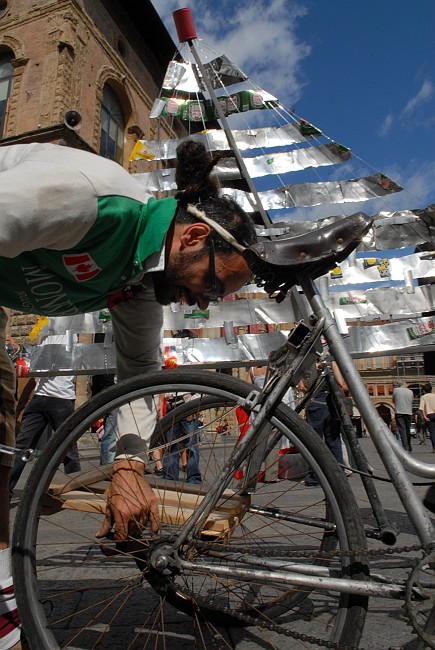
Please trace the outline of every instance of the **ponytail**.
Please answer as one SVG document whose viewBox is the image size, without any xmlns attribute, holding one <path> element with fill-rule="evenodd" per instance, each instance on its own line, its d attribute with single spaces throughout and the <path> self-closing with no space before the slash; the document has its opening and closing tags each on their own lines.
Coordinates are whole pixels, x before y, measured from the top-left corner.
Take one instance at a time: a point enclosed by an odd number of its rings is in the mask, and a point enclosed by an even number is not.
<svg viewBox="0 0 435 650">
<path fill-rule="evenodd" d="M 218 161 L 224 154 L 211 155 L 202 143 L 187 139 L 177 147 L 177 159 L 176 180 L 178 191 L 175 197 L 179 203 L 176 219 L 176 223 L 193 223 L 197 220 L 186 210 L 188 204 L 196 205 L 210 217 L 231 233 L 240 244 L 248 246 L 256 242 L 256 235 L 252 220 L 236 202 L 226 196 L 219 196 L 220 192 L 217 179 L 210 174 Z M 234 248 L 216 234 L 214 240 L 216 250 L 225 253 L 234 252 Z M 208 252 L 208 239 L 204 248 L 204 253 Z"/>
</svg>

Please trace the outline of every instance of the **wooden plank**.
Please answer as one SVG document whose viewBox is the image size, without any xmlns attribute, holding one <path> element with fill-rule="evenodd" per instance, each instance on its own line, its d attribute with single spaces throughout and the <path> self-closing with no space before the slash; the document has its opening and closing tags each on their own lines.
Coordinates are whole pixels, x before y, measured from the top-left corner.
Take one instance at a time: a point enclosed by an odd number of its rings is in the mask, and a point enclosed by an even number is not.
<svg viewBox="0 0 435 650">
<path fill-rule="evenodd" d="M 54 494 L 47 493 L 43 500 L 42 514 L 47 515 L 64 510 L 71 510 L 105 515 L 106 509 L 106 496 L 104 491 L 94 494 L 84 490 L 72 490 L 60 495 L 58 490 L 58 486 L 54 486 Z M 159 503 L 159 513 L 161 523 L 180 526 L 187 522 L 205 495 L 179 493 L 175 490 L 155 490 Z M 228 490 L 226 499 L 220 503 L 209 516 L 204 526 L 204 535 L 227 535 L 241 519 L 249 504 L 247 498 L 238 496 Z"/>
</svg>

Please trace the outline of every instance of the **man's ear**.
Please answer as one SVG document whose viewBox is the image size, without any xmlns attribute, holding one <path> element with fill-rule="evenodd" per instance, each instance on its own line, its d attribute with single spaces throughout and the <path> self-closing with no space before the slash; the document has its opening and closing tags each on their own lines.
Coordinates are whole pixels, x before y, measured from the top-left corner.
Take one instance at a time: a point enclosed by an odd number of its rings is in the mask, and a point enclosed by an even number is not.
<svg viewBox="0 0 435 650">
<path fill-rule="evenodd" d="M 198 250 L 202 248 L 206 239 L 210 235 L 211 227 L 204 223 L 197 222 L 195 223 L 186 225 L 183 231 L 180 235 L 180 250 L 187 248 L 194 250 Z"/>
</svg>

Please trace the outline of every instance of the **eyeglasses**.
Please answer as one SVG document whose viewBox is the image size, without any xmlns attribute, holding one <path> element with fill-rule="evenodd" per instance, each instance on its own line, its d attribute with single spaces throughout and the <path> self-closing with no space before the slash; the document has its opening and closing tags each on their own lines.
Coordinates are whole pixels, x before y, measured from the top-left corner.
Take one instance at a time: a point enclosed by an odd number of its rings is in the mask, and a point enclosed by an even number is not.
<svg viewBox="0 0 435 650">
<path fill-rule="evenodd" d="M 203 292 L 204 297 L 208 299 L 212 303 L 217 303 L 219 298 L 218 281 L 215 270 L 215 247 L 214 240 L 212 236 L 210 236 L 209 241 L 209 286 Z"/>
</svg>

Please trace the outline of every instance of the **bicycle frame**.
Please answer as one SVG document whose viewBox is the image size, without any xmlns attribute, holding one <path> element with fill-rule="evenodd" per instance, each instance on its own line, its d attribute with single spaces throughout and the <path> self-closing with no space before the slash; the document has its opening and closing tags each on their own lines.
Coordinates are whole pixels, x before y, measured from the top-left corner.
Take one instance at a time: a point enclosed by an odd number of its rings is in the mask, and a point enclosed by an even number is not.
<svg viewBox="0 0 435 650">
<path fill-rule="evenodd" d="M 306 364 L 306 359 L 312 352 L 319 336 L 323 335 L 328 345 L 329 351 L 339 368 L 391 480 L 421 543 L 426 544 L 434 539 L 434 529 L 431 521 L 406 473 L 406 468 L 418 475 L 435 479 L 435 467 L 421 462 L 413 461 L 392 436 L 388 428 L 379 416 L 338 330 L 335 320 L 324 304 L 311 278 L 300 278 L 299 282 L 314 314 L 315 325 L 311 337 L 301 345 L 299 353 L 280 378 L 267 384 L 261 393 L 254 392 L 246 399 L 246 405 L 256 413 L 255 421 L 230 457 L 221 475 L 185 527 L 174 545 L 175 550 L 182 545 L 193 530 L 195 535 L 199 532 L 207 512 L 216 505 L 221 493 L 227 486 L 234 470 L 248 455 L 253 439 L 261 449 L 261 436 L 267 437 L 266 422 L 268 416 L 291 385 L 296 385 L 301 370 Z M 254 491 L 257 468 L 254 462 L 254 467 L 245 479 L 245 486 L 249 486 L 249 491 Z"/>
<path fill-rule="evenodd" d="M 410 460 L 406 453 L 392 436 L 385 423 L 381 420 L 347 349 L 334 319 L 318 294 L 312 278 L 298 278 L 300 284 L 313 312 L 313 328 L 301 345 L 289 366 L 280 377 L 272 376 L 260 393 L 253 391 L 244 402 L 257 416 L 242 440 L 232 453 L 219 478 L 180 533 L 172 547 L 175 551 L 182 546 L 190 535 L 198 535 L 208 512 L 216 505 L 223 491 L 230 482 L 233 471 L 248 455 L 254 445 L 263 450 L 262 439 L 266 442 L 268 433 L 267 424 L 268 417 L 290 386 L 295 386 L 308 362 L 312 363 L 316 343 L 321 335 L 325 338 L 331 355 L 336 362 L 400 499 L 421 543 L 425 544 L 434 540 L 434 528 L 406 473 L 407 468 L 419 475 L 435 479 L 435 467 Z M 270 559 L 264 561 L 264 566 L 255 569 L 210 566 L 205 562 L 189 562 L 178 557 L 176 561 L 180 569 L 204 571 L 212 570 L 224 576 L 228 574 L 241 579 L 254 577 L 259 580 L 267 580 L 268 573 L 267 568 L 274 568 L 273 579 L 282 583 L 302 585 L 308 588 L 323 587 L 344 592 L 395 598 L 403 596 L 403 584 L 388 585 L 376 584 L 367 580 L 359 581 L 332 578 L 322 567 L 311 567 L 307 573 L 305 565 L 296 566 L 290 563 L 284 567 L 275 567 Z M 259 466 L 254 460 L 244 482 L 245 493 L 254 491 Z"/>
<path fill-rule="evenodd" d="M 334 319 L 317 292 L 313 280 L 305 278 L 299 278 L 300 284 L 316 318 L 324 318 L 325 325 L 323 334 L 328 345 L 331 356 L 335 359 L 358 409 L 406 512 L 414 527 L 421 543 L 427 543 L 434 539 L 434 528 L 428 515 L 415 491 L 411 482 L 406 474 L 406 469 L 420 476 L 424 476 L 435 480 L 435 467 L 412 460 L 402 447 L 395 441 L 388 428 L 378 414 L 373 404 L 364 384 L 342 339 Z"/>
</svg>

